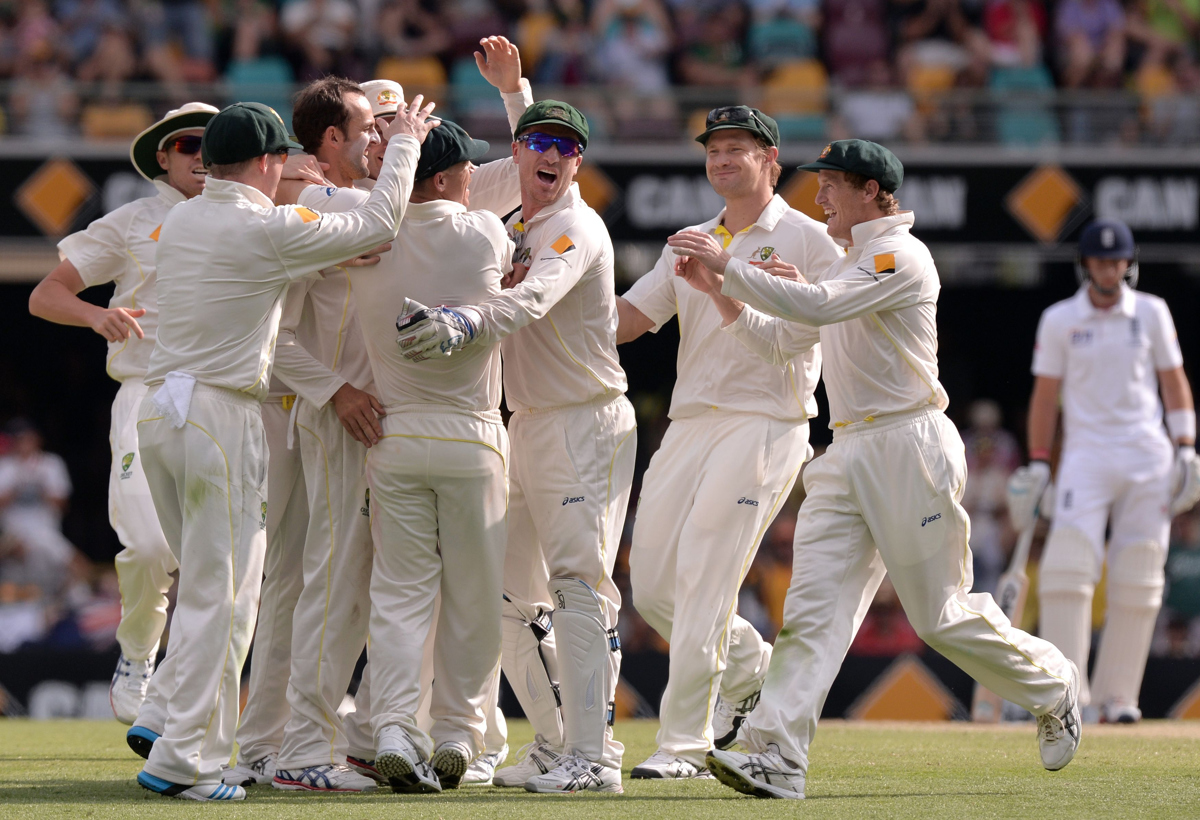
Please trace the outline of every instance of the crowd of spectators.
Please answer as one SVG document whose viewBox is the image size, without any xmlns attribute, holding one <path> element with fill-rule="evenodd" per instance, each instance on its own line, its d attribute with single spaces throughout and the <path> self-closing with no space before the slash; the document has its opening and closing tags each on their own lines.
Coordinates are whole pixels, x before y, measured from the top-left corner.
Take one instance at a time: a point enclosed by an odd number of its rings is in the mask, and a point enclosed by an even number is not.
<svg viewBox="0 0 1200 820">
<path fill-rule="evenodd" d="M 697 111 L 721 101 L 757 102 L 780 119 L 786 138 L 818 140 L 850 133 L 884 139 L 1039 141 L 1104 139 L 1186 141 L 1196 140 L 1200 6 L 1195 0 L 282 0 L 10 0 L 0 5 L 0 77 L 12 78 L 6 106 L 8 132 L 48 139 L 82 130 L 93 136 L 123 136 L 201 83 L 222 82 L 226 97 L 257 97 L 287 109 L 287 86 L 333 72 L 359 80 L 387 76 L 414 87 L 445 90 L 455 113 L 473 109 L 480 83 L 471 55 L 481 35 L 505 33 L 521 45 L 528 77 L 544 88 L 565 89 L 598 119 L 602 136 L 679 138 Z M 1115 107 L 1112 93 L 1090 97 L 1108 116 L 1045 101 L 1054 89 L 1128 92 Z M 157 84 L 149 102 L 126 90 L 130 80 Z"/>
</svg>

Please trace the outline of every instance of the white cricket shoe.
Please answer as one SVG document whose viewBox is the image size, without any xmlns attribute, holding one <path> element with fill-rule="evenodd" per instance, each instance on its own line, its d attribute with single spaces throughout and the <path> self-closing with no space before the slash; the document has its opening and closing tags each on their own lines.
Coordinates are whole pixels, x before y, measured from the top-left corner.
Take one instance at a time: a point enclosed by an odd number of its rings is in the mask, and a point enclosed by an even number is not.
<svg viewBox="0 0 1200 820">
<path fill-rule="evenodd" d="M 707 769 L 699 767 L 684 759 L 660 750 L 655 752 L 650 758 L 632 769 L 630 778 L 637 779 L 711 779 L 712 775 Z"/>
<path fill-rule="evenodd" d="M 530 778 L 524 785 L 527 792 L 555 794 L 568 794 L 580 791 L 590 791 L 619 794 L 623 793 L 620 769 L 607 767 L 575 754 L 567 754 L 561 758 L 558 766 L 548 772 Z"/>
<path fill-rule="evenodd" d="M 375 780 L 360 774 L 345 764 L 322 764 L 301 769 L 277 770 L 272 781 L 273 788 L 285 790 L 329 792 L 349 792 L 358 793 L 375 791 L 378 786 Z"/>
<path fill-rule="evenodd" d="M 375 765 L 380 774 L 386 777 L 394 792 L 414 794 L 427 793 L 441 793 L 442 787 L 437 775 L 401 726 L 392 724 L 380 730 Z"/>
<path fill-rule="evenodd" d="M 164 796 L 205 802 L 216 801 L 238 801 L 246 799 L 246 792 L 242 787 L 227 785 L 223 783 L 188 786 L 167 781 L 143 771 L 136 776 L 138 784 L 148 790 Z"/>
<path fill-rule="evenodd" d="M 353 756 L 347 755 L 347 765 L 362 775 L 370 778 L 380 783 L 386 783 L 388 779 L 381 775 L 376 767 L 374 759 L 358 758 Z"/>
<path fill-rule="evenodd" d="M 466 773 L 472 759 L 471 751 L 464 743 L 456 741 L 445 741 L 435 749 L 430 762 L 443 790 L 458 788 L 463 777 Z"/>
<path fill-rule="evenodd" d="M 502 764 L 507 757 L 510 748 L 505 744 L 500 751 L 492 753 L 485 752 L 472 761 L 460 782 L 459 786 L 484 786 L 493 785 L 493 778 L 497 768 Z"/>
<path fill-rule="evenodd" d="M 126 725 L 133 725 L 146 696 L 148 684 L 155 668 L 155 661 L 154 657 L 143 660 L 127 660 L 122 653 L 110 684 L 110 705 L 117 720 Z"/>
<path fill-rule="evenodd" d="M 1121 698 L 1115 698 L 1104 703 L 1100 709 L 1100 723 L 1134 724 L 1140 722 L 1142 714 L 1138 707 Z"/>
<path fill-rule="evenodd" d="M 761 688 L 743 700 L 736 702 L 728 701 L 719 696 L 713 713 L 712 724 L 715 748 L 719 750 L 728 749 L 734 745 L 741 725 L 757 705 L 761 696 Z"/>
<path fill-rule="evenodd" d="M 276 774 L 276 755 L 272 753 L 250 763 L 240 762 L 235 766 L 227 769 L 223 772 L 222 779 L 226 785 L 246 787 L 263 784 L 271 784 Z"/>
<path fill-rule="evenodd" d="M 542 735 L 538 734 L 533 741 L 525 745 L 518 751 L 516 764 L 495 771 L 492 780 L 493 786 L 522 788 L 530 778 L 549 772 L 558 765 L 563 756 L 562 752 L 551 747 Z"/>
<path fill-rule="evenodd" d="M 1045 768 L 1051 771 L 1056 771 L 1065 767 L 1073 758 L 1079 746 L 1081 730 L 1081 719 L 1078 697 L 1080 686 L 1079 672 L 1074 662 L 1070 662 L 1072 676 L 1068 684 L 1068 690 L 1058 705 L 1050 712 L 1037 717 L 1038 735 L 1041 759 Z"/>
<path fill-rule="evenodd" d="M 804 799 L 805 774 L 798 766 L 782 757 L 775 744 L 768 744 L 768 751 L 761 753 L 744 753 L 721 750 L 710 751 L 705 758 L 708 768 L 720 782 L 740 793 L 763 798 Z"/>
</svg>

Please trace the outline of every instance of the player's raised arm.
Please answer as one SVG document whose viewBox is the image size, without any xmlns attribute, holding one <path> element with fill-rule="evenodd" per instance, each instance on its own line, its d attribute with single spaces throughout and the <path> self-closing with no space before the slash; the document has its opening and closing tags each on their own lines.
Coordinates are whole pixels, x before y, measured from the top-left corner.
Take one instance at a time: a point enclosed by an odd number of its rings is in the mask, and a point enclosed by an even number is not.
<svg viewBox="0 0 1200 820">
<path fill-rule="evenodd" d="M 137 319 L 145 315 L 145 309 L 118 307 L 107 308 L 87 302 L 77 296 L 86 286 L 71 260 L 64 259 L 34 289 L 29 298 L 29 310 L 32 315 L 59 324 L 90 328 L 110 342 L 118 342 L 134 335 L 140 339 L 145 337 Z"/>
</svg>

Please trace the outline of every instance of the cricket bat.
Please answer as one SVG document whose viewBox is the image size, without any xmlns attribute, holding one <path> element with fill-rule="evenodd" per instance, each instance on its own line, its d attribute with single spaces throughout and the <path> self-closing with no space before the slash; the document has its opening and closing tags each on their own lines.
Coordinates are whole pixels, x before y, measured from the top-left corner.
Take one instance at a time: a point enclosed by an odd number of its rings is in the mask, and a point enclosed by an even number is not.
<svg viewBox="0 0 1200 820">
<path fill-rule="evenodd" d="M 998 605 L 1011 622 L 1018 623 L 1025 607 L 1029 581 L 1025 571 L 1036 525 L 1036 518 L 1034 524 L 1021 533 L 1008 567 L 999 580 L 998 587 L 994 597 Z M 971 709 L 971 717 L 974 722 L 998 723 L 1001 718 L 1003 700 L 977 682 L 974 692 Z"/>
</svg>

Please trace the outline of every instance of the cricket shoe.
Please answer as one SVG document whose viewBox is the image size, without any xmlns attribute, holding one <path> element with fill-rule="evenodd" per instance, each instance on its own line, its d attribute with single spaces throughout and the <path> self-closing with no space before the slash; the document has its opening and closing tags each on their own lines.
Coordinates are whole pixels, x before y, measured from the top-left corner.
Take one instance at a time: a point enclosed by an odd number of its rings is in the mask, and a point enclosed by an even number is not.
<svg viewBox="0 0 1200 820">
<path fill-rule="evenodd" d="M 761 688 L 739 702 L 731 702 L 720 696 L 713 713 L 712 724 L 715 748 L 719 750 L 726 750 L 735 744 L 738 732 L 743 722 L 758 704 L 761 694 Z"/>
<path fill-rule="evenodd" d="M 1140 722 L 1142 714 L 1140 709 L 1121 698 L 1115 698 L 1104 703 L 1100 710 L 1100 723 L 1133 724 Z"/>
<path fill-rule="evenodd" d="M 112 710 L 117 720 L 127 725 L 133 725 L 146 696 L 148 684 L 155 668 L 155 661 L 154 657 L 143 660 L 128 660 L 121 654 L 110 684 L 109 697 Z"/>
<path fill-rule="evenodd" d="M 707 769 L 699 767 L 684 759 L 659 750 L 655 752 L 650 758 L 632 769 L 631 774 L 632 779 L 711 779 L 712 775 Z"/>
<path fill-rule="evenodd" d="M 530 778 L 524 785 L 527 792 L 550 794 L 569 794 L 581 791 L 591 791 L 618 794 L 623 793 L 620 769 L 607 767 L 575 754 L 566 754 L 560 760 L 558 766 L 548 772 Z"/>
<path fill-rule="evenodd" d="M 126 741 L 132 751 L 144 759 L 148 759 L 154 743 L 161 735 L 143 726 L 134 725 L 126 732 Z"/>
<path fill-rule="evenodd" d="M 358 773 L 345 764 L 323 764 L 301 769 L 277 770 L 271 783 L 274 788 L 282 790 L 329 792 L 351 792 L 355 793 L 376 791 L 378 784 L 374 780 Z"/>
<path fill-rule="evenodd" d="M 510 748 L 505 744 L 500 751 L 491 753 L 485 752 L 477 757 L 468 767 L 466 773 L 460 781 L 460 786 L 484 786 L 493 785 L 493 778 L 497 769 L 507 757 Z"/>
<path fill-rule="evenodd" d="M 360 774 L 381 783 L 386 783 L 387 779 L 381 774 L 376 767 L 374 759 L 357 758 L 347 754 L 347 765 Z"/>
<path fill-rule="evenodd" d="M 430 762 L 443 790 L 458 788 L 463 777 L 466 773 L 472 759 L 471 750 L 464 744 L 457 741 L 446 741 L 436 748 L 431 758 Z"/>
<path fill-rule="evenodd" d="M 190 786 L 170 782 L 143 771 L 136 776 L 138 784 L 148 790 L 164 796 L 205 802 L 218 801 L 238 801 L 246 799 L 246 791 L 240 786 L 233 786 L 222 783 Z"/>
<path fill-rule="evenodd" d="M 495 771 L 492 780 L 493 786 L 522 788 L 533 777 L 544 774 L 556 767 L 563 758 L 563 754 L 549 745 L 541 734 L 537 734 L 534 741 L 525 745 L 518 751 L 516 764 Z"/>
<path fill-rule="evenodd" d="M 402 727 L 393 724 L 385 727 L 380 731 L 375 762 L 376 768 L 387 780 L 394 792 L 412 794 L 441 793 L 442 787 L 437 775 Z"/>
<path fill-rule="evenodd" d="M 1071 670 L 1071 677 L 1068 683 L 1068 690 L 1053 711 L 1037 717 L 1038 735 L 1041 759 L 1045 768 L 1051 771 L 1061 770 L 1072 760 L 1079 746 L 1081 733 L 1081 718 L 1078 697 L 1080 686 L 1079 672 L 1074 662 L 1069 661 Z"/>
<path fill-rule="evenodd" d="M 227 785 L 234 785 L 244 787 L 272 783 L 276 772 L 276 755 L 272 753 L 249 763 L 240 763 L 233 767 L 225 769 L 222 775 L 222 781 Z"/>
<path fill-rule="evenodd" d="M 796 765 L 779 755 L 778 746 L 768 743 L 768 751 L 761 753 L 745 753 L 720 750 L 710 751 L 705 758 L 708 768 L 721 783 L 743 794 L 764 798 L 804 799 L 805 773 Z"/>
</svg>

